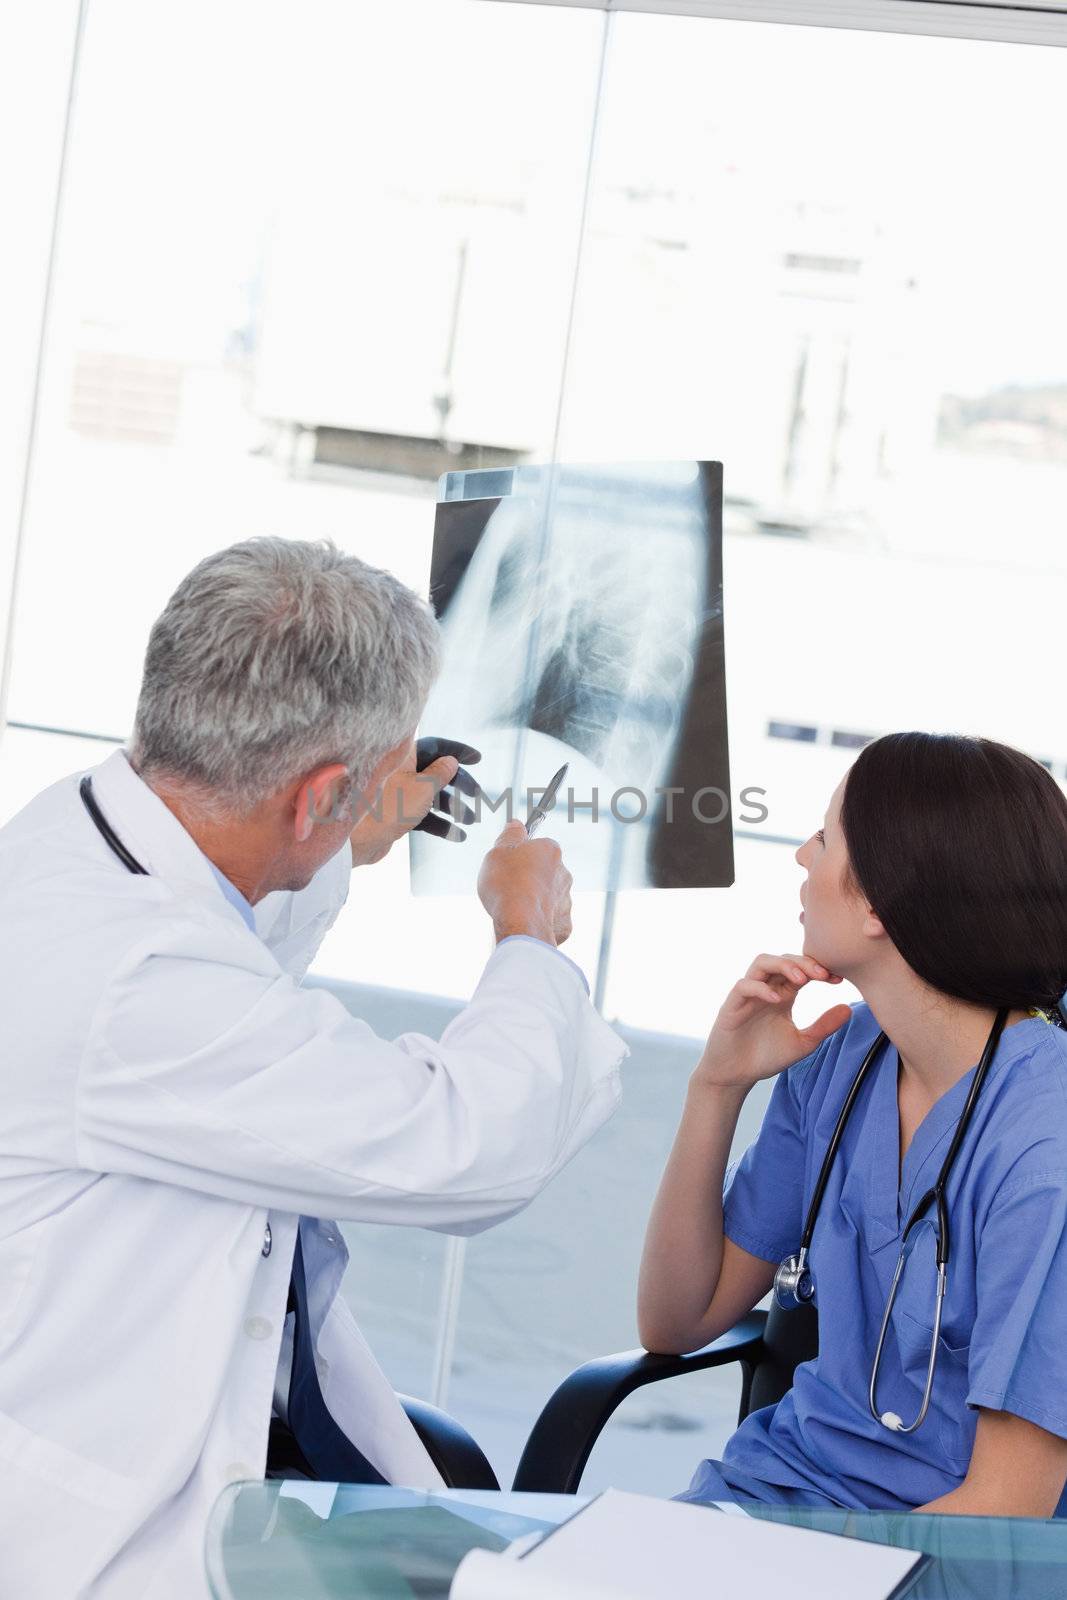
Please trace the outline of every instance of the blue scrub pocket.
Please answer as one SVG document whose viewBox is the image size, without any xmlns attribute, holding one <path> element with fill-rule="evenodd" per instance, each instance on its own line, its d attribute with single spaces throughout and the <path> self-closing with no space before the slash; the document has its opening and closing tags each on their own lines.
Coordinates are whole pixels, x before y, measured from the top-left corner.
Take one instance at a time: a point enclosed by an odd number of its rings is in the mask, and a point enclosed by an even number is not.
<svg viewBox="0 0 1067 1600">
<path fill-rule="evenodd" d="M 938 1453 L 943 1459 L 945 1470 L 961 1478 L 967 1473 L 973 1448 L 977 1414 L 966 1407 L 970 1344 L 952 1345 L 942 1332 L 938 1340 L 938 1351 L 929 1411 L 925 1420 L 914 1436 L 916 1442 L 923 1442 L 928 1429 L 937 1433 Z M 921 1324 L 905 1312 L 897 1320 L 895 1307 L 894 1320 L 903 1368 L 914 1387 L 914 1404 L 904 1420 L 909 1423 L 917 1413 L 924 1388 L 933 1328 L 932 1316 L 928 1325 Z"/>
<path fill-rule="evenodd" d="M 932 1221 L 923 1220 L 915 1225 L 909 1238 L 909 1252 L 897 1291 L 891 1321 L 903 1349 L 906 1343 L 910 1351 L 913 1340 L 909 1330 L 918 1325 L 926 1329 L 926 1349 L 928 1353 L 936 1306 L 937 1276 L 936 1249 L 937 1243 L 936 1230 Z M 905 1370 L 911 1374 L 911 1364 L 905 1361 Z M 921 1365 L 925 1374 L 925 1356 Z M 897 1264 L 895 1259 L 891 1264 L 894 1270 Z"/>
</svg>

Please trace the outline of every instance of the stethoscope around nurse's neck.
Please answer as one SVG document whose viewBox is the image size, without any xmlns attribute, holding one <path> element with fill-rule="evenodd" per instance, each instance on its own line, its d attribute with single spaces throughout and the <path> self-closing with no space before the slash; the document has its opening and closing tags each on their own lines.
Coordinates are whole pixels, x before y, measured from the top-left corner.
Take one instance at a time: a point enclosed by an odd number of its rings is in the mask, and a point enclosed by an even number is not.
<svg viewBox="0 0 1067 1600">
<path fill-rule="evenodd" d="M 974 1108 L 1010 1011 L 1006 1006 L 998 1010 L 949 1147 L 934 1185 L 924 1194 L 910 1214 L 901 1237 L 901 1248 L 882 1320 L 869 1383 L 868 1402 L 872 1417 L 893 1432 L 912 1433 L 919 1427 L 927 1415 L 932 1391 L 950 1252 L 950 1232 L 945 1190 L 954 1162 L 971 1121 Z M 913 1422 L 906 1425 L 895 1412 L 879 1413 L 876 1401 L 877 1380 L 888 1326 L 906 1261 L 918 1235 L 912 1232 L 933 1202 L 938 1216 L 936 1252 L 937 1280 L 934 1324 L 921 1409 Z M 869 1070 L 889 1038 L 881 1031 L 865 1056 L 844 1103 L 823 1161 L 805 1222 L 798 1252 L 781 1263 L 774 1278 L 774 1293 L 778 1304 L 787 1309 L 812 1303 L 815 1286 L 807 1262 L 816 1223 L 831 1170 L 850 1115 Z"/>
</svg>

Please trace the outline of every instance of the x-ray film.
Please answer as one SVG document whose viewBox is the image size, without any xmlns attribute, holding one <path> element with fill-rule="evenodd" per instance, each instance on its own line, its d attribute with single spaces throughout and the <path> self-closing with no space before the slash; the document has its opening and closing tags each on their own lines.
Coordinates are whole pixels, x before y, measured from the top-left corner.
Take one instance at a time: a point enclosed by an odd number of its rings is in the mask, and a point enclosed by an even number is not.
<svg viewBox="0 0 1067 1600">
<path fill-rule="evenodd" d="M 574 465 L 449 474 L 436 512 L 430 594 L 444 636 L 444 664 L 421 722 L 421 732 L 465 741 L 483 752 L 471 771 L 482 791 L 464 843 L 443 841 L 420 831 L 409 834 L 414 893 L 472 892 L 483 856 L 511 815 L 526 821 L 559 766 L 569 763 L 568 774 L 540 835 L 557 838 L 577 889 L 725 887 L 734 881 L 723 629 L 721 464 L 688 462 L 627 465 Z"/>
</svg>

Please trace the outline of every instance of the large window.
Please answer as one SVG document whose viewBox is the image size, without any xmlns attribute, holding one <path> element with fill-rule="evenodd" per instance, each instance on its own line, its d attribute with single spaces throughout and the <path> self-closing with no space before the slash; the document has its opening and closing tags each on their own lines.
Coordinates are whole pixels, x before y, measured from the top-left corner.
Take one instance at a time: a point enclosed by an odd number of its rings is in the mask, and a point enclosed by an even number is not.
<svg viewBox="0 0 1067 1600">
<path fill-rule="evenodd" d="M 766 822 L 739 826 L 738 884 L 730 893 L 622 895 L 617 913 L 606 1006 L 639 1025 L 699 1033 L 741 953 L 795 945 L 798 871 L 766 837 L 806 838 L 864 738 L 907 726 L 979 733 L 1018 744 L 1067 778 L 1067 726 L 1060 710 L 1067 573 L 1067 238 L 1058 201 L 1058 107 L 1067 60 L 1059 49 L 674 17 L 624 15 L 614 19 L 564 405 L 561 448 L 565 454 L 711 454 L 725 461 L 727 658 L 735 798 L 747 784 L 765 788 Z M 669 945 L 670 964 L 648 959 Z"/>
<path fill-rule="evenodd" d="M 723 460 L 726 486 L 726 612 L 738 881 L 730 891 L 653 891 L 579 896 L 571 951 L 604 992 L 604 1014 L 636 1030 L 629 1096 L 616 1121 L 528 1213 L 458 1252 L 439 1237 L 353 1229 L 352 1300 L 394 1381 L 448 1399 L 484 1438 L 503 1474 L 547 1389 L 585 1356 L 634 1343 L 633 1294 L 641 1226 L 679 1112 L 687 1065 L 729 985 L 758 949 L 796 947 L 799 871 L 791 860 L 856 751 L 869 736 L 904 726 L 981 732 L 1019 744 L 1067 781 L 1061 636 L 1067 603 L 1067 241 L 1060 210 L 1064 54 L 1053 47 L 469 0 L 281 1 L 90 0 L 82 43 L 26 514 L 0 786 L 4 817 L 52 778 L 92 763 L 129 732 L 147 629 L 179 577 L 204 553 L 254 532 L 325 535 L 426 591 L 437 475 L 452 468 L 532 461 L 701 457 Z M 405 850 L 356 875 L 348 906 L 319 954 L 317 977 L 433 996 L 410 1024 L 400 996 L 382 993 L 373 1019 L 383 1027 L 438 1026 L 477 980 L 491 941 L 477 904 L 409 898 Z M 695 1453 L 718 1448 L 735 1404 L 732 1377 L 631 1404 L 594 1458 L 591 1475 L 663 1490 L 682 1486 Z M 41 168 L 55 176 L 55 126 Z"/>
</svg>

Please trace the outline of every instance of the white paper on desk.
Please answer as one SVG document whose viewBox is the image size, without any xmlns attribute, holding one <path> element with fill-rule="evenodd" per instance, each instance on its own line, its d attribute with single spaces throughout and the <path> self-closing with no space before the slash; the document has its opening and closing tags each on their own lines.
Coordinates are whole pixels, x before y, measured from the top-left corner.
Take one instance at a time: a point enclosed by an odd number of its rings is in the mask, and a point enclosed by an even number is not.
<svg viewBox="0 0 1067 1600">
<path fill-rule="evenodd" d="M 757 1600 L 789 1594 L 791 1600 L 826 1600 L 827 1595 L 847 1595 L 850 1600 L 887 1600 L 921 1557 L 919 1553 L 753 1518 L 724 1517 L 707 1508 L 610 1489 L 519 1558 L 471 1550 L 458 1567 L 450 1591 L 450 1600 L 557 1600 L 561 1593 L 573 1600 L 693 1600 L 738 1594 Z"/>
<path fill-rule="evenodd" d="M 450 1600 L 560 1600 L 559 1578 L 539 1573 L 528 1560 L 510 1559 L 508 1551 L 498 1554 L 474 1548 L 462 1560 L 454 1576 L 449 1592 Z M 567 1578 L 567 1600 L 618 1600 L 619 1590 L 601 1585 L 571 1587 L 571 1579 Z"/>
</svg>

